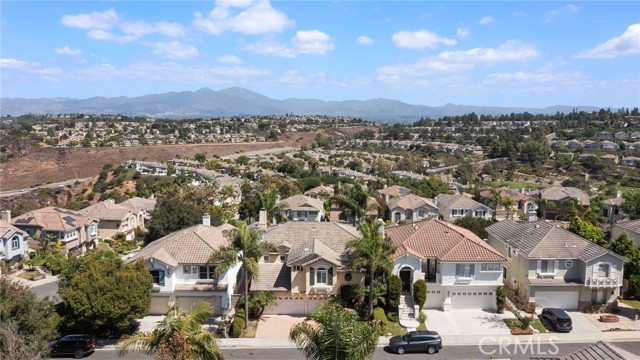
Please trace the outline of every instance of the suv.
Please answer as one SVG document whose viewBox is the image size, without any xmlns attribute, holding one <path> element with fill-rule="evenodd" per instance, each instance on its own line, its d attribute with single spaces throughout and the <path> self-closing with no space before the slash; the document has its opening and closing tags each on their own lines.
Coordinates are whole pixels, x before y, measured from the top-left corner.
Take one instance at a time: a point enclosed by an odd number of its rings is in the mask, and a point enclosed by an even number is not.
<svg viewBox="0 0 640 360">
<path fill-rule="evenodd" d="M 51 342 L 49 346 L 50 347 L 51 355 L 73 355 L 76 359 L 80 359 L 95 350 L 96 343 L 96 338 L 94 335 L 84 334 L 73 334 L 64 336 L 58 340 Z"/>
<path fill-rule="evenodd" d="M 564 310 L 553 308 L 544 308 L 540 316 L 548 321 L 556 332 L 570 332 L 572 329 L 572 321 L 570 317 Z"/>
<path fill-rule="evenodd" d="M 442 348 L 442 340 L 439 334 L 434 331 L 412 331 L 401 336 L 396 336 L 391 338 L 389 344 L 391 351 L 399 354 L 403 354 L 406 352 L 425 352 L 431 354 L 435 353 Z"/>
</svg>

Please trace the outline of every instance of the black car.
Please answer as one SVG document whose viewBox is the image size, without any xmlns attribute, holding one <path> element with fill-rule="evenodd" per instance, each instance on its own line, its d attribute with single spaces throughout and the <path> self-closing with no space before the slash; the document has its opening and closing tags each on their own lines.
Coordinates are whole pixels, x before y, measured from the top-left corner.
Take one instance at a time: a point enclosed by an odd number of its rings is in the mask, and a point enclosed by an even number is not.
<svg viewBox="0 0 640 360">
<path fill-rule="evenodd" d="M 50 346 L 51 355 L 71 355 L 78 359 L 82 358 L 88 354 L 92 353 L 95 349 L 97 341 L 95 335 L 85 334 L 70 334 L 72 335 L 67 335 L 57 340 L 50 343 L 49 348 Z"/>
<path fill-rule="evenodd" d="M 439 334 L 434 331 L 412 331 L 401 336 L 396 336 L 391 338 L 389 344 L 391 351 L 399 354 L 403 354 L 406 352 L 425 352 L 431 354 L 435 353 L 442 348 L 442 340 Z"/>
<path fill-rule="evenodd" d="M 572 329 L 572 321 L 570 317 L 564 310 L 553 308 L 544 308 L 540 314 L 540 318 L 546 320 L 556 332 L 570 332 Z"/>
</svg>

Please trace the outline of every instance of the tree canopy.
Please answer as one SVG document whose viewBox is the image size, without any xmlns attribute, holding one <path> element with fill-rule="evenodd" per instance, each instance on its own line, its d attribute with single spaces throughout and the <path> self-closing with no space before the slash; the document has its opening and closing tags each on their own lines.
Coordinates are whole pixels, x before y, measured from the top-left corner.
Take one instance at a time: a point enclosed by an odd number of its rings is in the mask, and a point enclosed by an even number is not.
<svg viewBox="0 0 640 360">
<path fill-rule="evenodd" d="M 640 189 L 635 191 L 628 191 L 623 194 L 623 201 L 621 205 L 621 208 L 624 213 L 628 215 L 630 219 L 634 220 L 636 219 L 640 219 Z"/>
</svg>

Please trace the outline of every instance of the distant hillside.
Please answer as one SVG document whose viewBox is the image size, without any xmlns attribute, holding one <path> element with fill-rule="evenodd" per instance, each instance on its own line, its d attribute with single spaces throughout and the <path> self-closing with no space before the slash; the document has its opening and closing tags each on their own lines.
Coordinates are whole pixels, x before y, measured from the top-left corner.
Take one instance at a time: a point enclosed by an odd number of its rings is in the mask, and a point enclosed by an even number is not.
<svg viewBox="0 0 640 360">
<path fill-rule="evenodd" d="M 218 91 L 203 88 L 196 91 L 172 92 L 161 94 L 153 94 L 137 97 L 116 97 L 112 98 L 94 97 L 85 99 L 57 98 L 26 99 L 20 98 L 0 98 L 0 115 L 19 115 L 28 113 L 49 114 L 69 113 L 122 114 L 132 116 L 141 116 L 171 118 L 195 117 L 267 115 L 289 113 L 314 115 L 351 116 L 371 120 L 395 122 L 402 121 L 413 121 L 421 117 L 438 118 L 444 116 L 461 115 L 473 112 L 477 114 L 493 115 L 528 112 L 534 114 L 554 114 L 558 112 L 568 113 L 575 108 L 586 111 L 594 111 L 600 108 L 584 106 L 567 106 L 561 105 L 543 108 L 525 108 L 455 105 L 433 106 L 413 105 L 390 99 L 331 101 L 292 98 L 278 100 L 238 87 L 234 87 Z"/>
</svg>

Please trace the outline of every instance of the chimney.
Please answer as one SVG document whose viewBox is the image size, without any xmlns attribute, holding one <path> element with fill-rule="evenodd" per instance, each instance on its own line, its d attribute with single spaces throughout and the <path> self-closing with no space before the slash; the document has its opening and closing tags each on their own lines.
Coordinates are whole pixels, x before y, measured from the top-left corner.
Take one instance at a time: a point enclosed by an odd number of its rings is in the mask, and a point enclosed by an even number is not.
<svg viewBox="0 0 640 360">
<path fill-rule="evenodd" d="M 258 226 L 261 228 L 266 229 L 267 227 L 267 212 L 264 208 L 259 211 L 259 217 Z"/>
<path fill-rule="evenodd" d="M 2 220 L 8 222 L 6 223 L 11 223 L 11 211 L 9 210 L 4 210 L 0 212 L 1 214 L 1 218 Z"/>
<path fill-rule="evenodd" d="M 379 230 L 383 238 L 385 235 L 385 224 L 383 220 L 381 219 L 379 219 L 377 220 L 380 225 L 380 226 Z"/>
<path fill-rule="evenodd" d="M 210 215 L 207 213 L 205 213 L 202 217 L 202 225 L 207 226 L 207 227 L 211 226 Z"/>
</svg>

